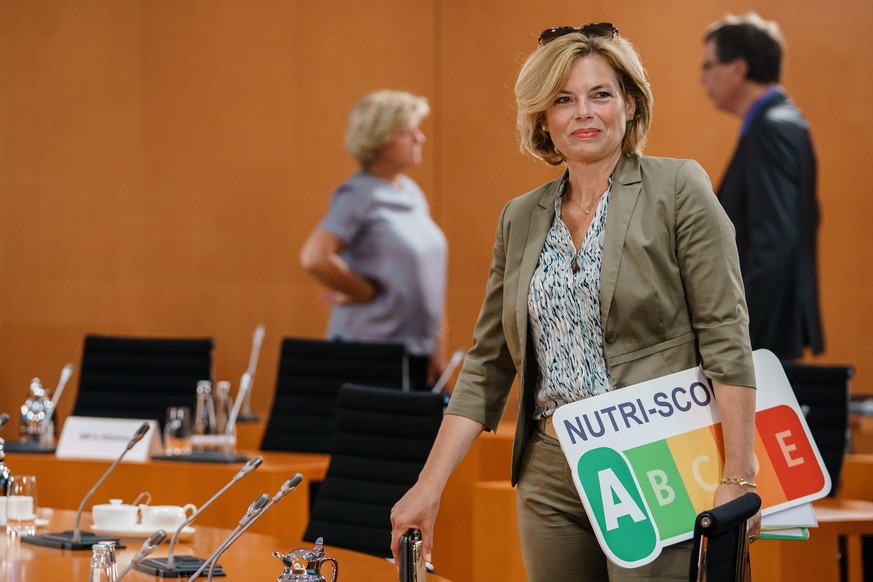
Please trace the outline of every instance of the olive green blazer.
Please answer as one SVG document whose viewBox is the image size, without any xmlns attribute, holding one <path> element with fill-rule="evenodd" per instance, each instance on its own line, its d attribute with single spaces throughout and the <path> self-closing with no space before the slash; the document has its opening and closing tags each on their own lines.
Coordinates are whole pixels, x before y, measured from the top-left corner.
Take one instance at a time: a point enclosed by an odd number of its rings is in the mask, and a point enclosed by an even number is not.
<svg viewBox="0 0 873 582">
<path fill-rule="evenodd" d="M 754 386 L 754 371 L 748 335 L 748 318 L 732 225 L 714 196 L 708 176 L 695 161 L 634 156 L 622 158 L 615 169 L 608 208 L 600 285 L 600 294 L 606 363 L 614 388 L 621 388 L 699 365 L 708 378 L 729 384 Z M 563 177 L 508 202 L 500 217 L 485 297 L 474 332 L 474 346 L 468 351 L 447 412 L 476 420 L 492 431 L 497 427 L 515 378 L 520 378 L 519 418 L 513 447 L 512 482 L 517 482 L 520 459 L 535 424 L 533 420 L 537 367 L 528 339 L 528 290 L 548 231 L 555 217 L 555 200 Z"/>
</svg>

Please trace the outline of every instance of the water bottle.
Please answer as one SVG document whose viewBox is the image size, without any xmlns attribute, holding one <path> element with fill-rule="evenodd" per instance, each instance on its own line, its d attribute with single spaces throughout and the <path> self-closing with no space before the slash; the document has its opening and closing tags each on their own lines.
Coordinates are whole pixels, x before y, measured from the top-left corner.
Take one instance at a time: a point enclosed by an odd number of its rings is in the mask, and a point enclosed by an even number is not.
<svg viewBox="0 0 873 582">
<path fill-rule="evenodd" d="M 216 385 L 215 401 L 216 415 L 216 424 L 217 422 L 216 434 L 225 434 L 231 409 L 230 394 L 231 384 L 227 381 L 219 381 Z"/>
<path fill-rule="evenodd" d="M 114 560 L 114 547 L 104 542 L 98 542 L 92 546 L 92 555 L 89 582 L 114 582 L 115 578 L 115 573 L 113 572 Z"/>
<path fill-rule="evenodd" d="M 113 540 L 104 540 L 99 543 L 101 543 L 108 547 L 109 551 L 110 573 L 114 582 L 118 577 L 118 572 L 116 554 L 116 542 Z"/>
<path fill-rule="evenodd" d="M 233 432 L 228 432 L 228 423 L 230 416 L 232 407 L 230 393 L 231 384 L 227 381 L 218 381 L 216 387 L 215 399 L 216 415 L 216 434 L 221 436 L 225 440 L 216 442 L 216 450 L 227 455 L 233 454 L 234 448 Z"/>
<path fill-rule="evenodd" d="M 195 434 L 200 435 L 214 434 L 216 425 L 215 413 L 211 382 L 206 380 L 197 382 L 196 393 L 195 428 Z"/>
<path fill-rule="evenodd" d="M 5 449 L 4 451 L 5 441 L 0 437 L 0 496 L 6 497 L 11 477 L 11 472 L 5 464 Z"/>
</svg>

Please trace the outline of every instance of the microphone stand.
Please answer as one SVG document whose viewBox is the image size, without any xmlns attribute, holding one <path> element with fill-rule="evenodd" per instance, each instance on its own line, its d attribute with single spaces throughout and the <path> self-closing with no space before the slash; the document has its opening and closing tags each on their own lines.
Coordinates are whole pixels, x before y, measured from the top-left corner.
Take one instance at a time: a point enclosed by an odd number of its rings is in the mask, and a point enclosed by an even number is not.
<svg viewBox="0 0 873 582">
<path fill-rule="evenodd" d="M 261 513 L 270 501 L 270 497 L 266 494 L 261 494 L 256 500 L 252 502 L 243 517 L 225 541 L 230 538 L 245 525 L 252 521 L 254 517 Z M 205 570 L 206 566 L 212 563 L 216 558 L 219 551 L 225 542 L 223 542 L 216 551 L 207 558 L 193 574 L 187 581 L 192 582 Z"/>
<path fill-rule="evenodd" d="M 249 374 L 250 384 L 253 384 L 258 361 L 259 353 L 265 333 L 265 328 L 264 324 L 258 324 L 253 334 L 253 344 L 248 367 L 246 372 Z M 249 391 L 244 395 L 242 403 L 242 413 L 243 417 L 250 420 L 252 416 L 250 408 L 250 398 L 251 392 Z M 242 397 L 242 394 L 238 394 L 238 398 Z"/>
<path fill-rule="evenodd" d="M 43 426 L 47 428 L 50 422 L 58 402 L 67 382 L 72 375 L 74 367 L 72 363 L 67 363 L 62 370 L 60 378 L 51 400 L 51 407 L 45 418 L 42 421 Z"/>
<path fill-rule="evenodd" d="M 244 525 L 240 523 L 241 527 L 236 531 L 231 533 L 209 560 L 210 564 L 208 579 L 211 582 L 218 558 L 260 517 L 264 513 L 274 504 L 296 488 L 302 480 L 302 474 L 296 473 L 280 487 L 279 491 L 274 496 L 265 506 Z"/>
<path fill-rule="evenodd" d="M 140 549 L 125 569 L 111 582 L 117 582 L 127 574 L 131 568 L 138 564 L 149 554 L 162 543 L 166 538 L 167 534 L 165 530 L 159 529 L 151 534 L 145 541 Z"/>
<path fill-rule="evenodd" d="M 84 541 L 80 528 L 80 519 L 86 503 L 96 490 L 121 461 L 125 454 L 137 444 L 149 430 L 150 426 L 149 422 L 144 422 L 137 430 L 120 455 L 110 466 L 104 474 L 85 496 L 79 506 L 73 531 L 35 535 L 25 535 L 21 537 L 22 542 L 37 545 L 64 549 L 77 550 L 90 549 L 97 541 L 115 540 L 117 548 L 123 548 L 119 538 L 108 538 L 87 533 Z"/>
<path fill-rule="evenodd" d="M 439 393 L 443 392 L 448 381 L 451 377 L 457 367 L 461 362 L 465 354 L 465 350 L 459 349 L 454 352 L 447 366 L 436 382 L 431 390 L 434 393 Z"/>
<path fill-rule="evenodd" d="M 256 456 L 247 462 L 234 477 L 178 527 L 170 540 L 167 558 L 150 558 L 134 565 L 136 570 L 162 577 L 181 577 L 188 576 L 198 568 L 205 560 L 192 556 L 179 556 L 178 564 L 173 552 L 175 544 L 182 530 L 188 525 L 205 509 L 214 501 L 238 481 L 259 467 L 263 461 L 262 456 Z"/>
</svg>

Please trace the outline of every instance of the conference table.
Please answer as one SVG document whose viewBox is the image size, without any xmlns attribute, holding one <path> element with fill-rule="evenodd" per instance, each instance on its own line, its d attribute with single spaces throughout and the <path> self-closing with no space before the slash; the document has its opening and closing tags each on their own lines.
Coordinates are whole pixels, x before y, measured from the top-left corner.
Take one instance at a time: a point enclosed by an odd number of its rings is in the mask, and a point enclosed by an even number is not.
<svg viewBox="0 0 873 582">
<path fill-rule="evenodd" d="M 299 471 L 303 477 L 303 483 L 274 506 L 256 522 L 249 531 L 294 539 L 301 538 L 308 522 L 310 502 L 310 484 L 324 479 L 330 455 L 309 453 L 269 452 L 242 449 L 237 452 L 249 458 L 257 454 L 264 457 L 263 465 L 230 488 L 196 518 L 195 525 L 231 528 L 238 522 L 251 502 L 262 493 L 274 494 L 287 479 Z M 447 578 L 463 580 L 491 580 L 490 574 L 485 571 L 480 578 L 470 573 L 480 568 L 478 552 L 471 550 L 475 509 L 473 505 L 474 485 L 480 481 L 503 479 L 508 485 L 513 424 L 505 421 L 497 434 L 484 433 L 450 479 L 444 494 L 434 536 L 433 560 L 438 572 Z M 93 494 L 83 510 L 116 498 L 131 504 L 141 491 L 148 491 L 152 497 L 151 504 L 185 505 L 190 502 L 199 507 L 225 485 L 239 470 L 242 464 L 222 464 L 157 460 L 140 462 L 123 460 Z M 110 460 L 61 459 L 52 454 L 7 453 L 6 463 L 13 474 L 32 474 L 38 477 L 39 506 L 76 510 L 85 495 L 108 469 Z M 255 445 L 260 438 L 251 438 L 248 442 Z"/>
<path fill-rule="evenodd" d="M 71 551 L 24 544 L 16 536 L 0 535 L 0 580 L 7 582 L 87 582 L 89 578 L 91 551 Z M 313 544 L 300 541 L 298 536 L 274 536 L 247 531 L 218 560 L 227 576 L 216 579 L 231 582 L 263 582 L 276 580 L 283 571 L 282 562 L 271 555 L 274 550 L 284 554 L 298 548 L 312 549 Z M 337 581 L 372 582 L 385 582 L 399 579 L 395 566 L 384 559 L 325 545 L 325 556 L 335 558 L 339 565 Z M 208 557 L 230 533 L 230 529 L 198 526 L 190 541 L 175 543 L 174 555 Z M 50 523 L 36 532 L 72 529 L 76 514 L 73 510 L 41 509 L 39 515 Z M 126 547 L 116 552 L 119 573 L 126 567 L 142 545 L 142 540 L 121 540 Z M 168 579 L 132 570 L 123 578 L 125 582 L 155 582 Z M 151 557 L 166 557 L 169 546 L 166 542 L 152 552 Z M 327 580 L 331 579 L 331 564 L 325 564 L 321 572 Z M 428 574 L 428 582 L 449 582 L 444 578 Z M 91 525 L 90 514 L 84 514 L 82 524 L 86 528 Z"/>
<path fill-rule="evenodd" d="M 273 496 L 290 477 L 297 473 L 302 475 L 304 482 L 278 502 L 251 527 L 250 531 L 295 539 L 302 537 L 309 515 L 311 483 L 323 480 L 329 461 L 329 455 L 304 453 L 241 451 L 241 455 L 250 458 L 259 454 L 265 459 L 261 466 L 231 486 L 196 518 L 194 524 L 218 527 L 232 527 L 241 519 L 249 505 L 262 493 Z M 183 461 L 150 460 L 142 462 L 120 462 L 86 503 L 84 510 L 89 512 L 93 505 L 107 503 L 109 499 L 120 499 L 131 504 L 141 492 L 149 492 L 152 505 L 185 505 L 191 503 L 198 507 L 207 501 L 237 474 L 243 463 L 210 463 Z M 38 506 L 76 510 L 86 494 L 109 468 L 110 460 L 61 459 L 52 454 L 7 453 L 6 464 L 14 474 L 29 474 L 38 476 Z"/>
<path fill-rule="evenodd" d="M 755 578 L 786 581 L 813 579 L 824 582 L 836 582 L 842 579 L 840 575 L 839 558 L 842 554 L 846 560 L 846 581 L 851 582 L 861 582 L 866 579 L 863 571 L 861 537 L 873 534 L 873 503 L 867 501 L 835 498 L 823 498 L 812 503 L 819 527 L 811 528 L 809 541 L 786 541 L 760 540 L 753 544 L 751 554 L 752 571 Z M 840 547 L 840 538 L 845 538 L 847 542 L 844 555 Z"/>
</svg>

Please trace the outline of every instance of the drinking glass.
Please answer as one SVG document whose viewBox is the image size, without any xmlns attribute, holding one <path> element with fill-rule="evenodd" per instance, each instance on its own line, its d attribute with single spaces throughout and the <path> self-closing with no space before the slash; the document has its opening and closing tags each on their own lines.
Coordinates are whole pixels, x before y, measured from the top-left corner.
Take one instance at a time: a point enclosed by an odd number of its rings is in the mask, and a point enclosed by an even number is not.
<svg viewBox="0 0 873 582">
<path fill-rule="evenodd" d="M 190 454 L 192 449 L 191 446 L 191 412 L 190 407 L 169 407 L 166 412 L 166 419 L 164 427 L 164 440 L 165 456 L 177 455 Z"/>
<path fill-rule="evenodd" d="M 14 475 L 11 480 L 7 491 L 6 508 L 7 531 L 19 535 L 34 535 L 36 528 L 37 500 L 37 480 L 35 475 Z"/>
</svg>

